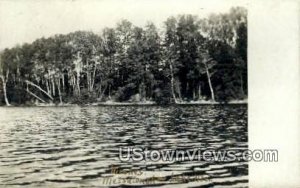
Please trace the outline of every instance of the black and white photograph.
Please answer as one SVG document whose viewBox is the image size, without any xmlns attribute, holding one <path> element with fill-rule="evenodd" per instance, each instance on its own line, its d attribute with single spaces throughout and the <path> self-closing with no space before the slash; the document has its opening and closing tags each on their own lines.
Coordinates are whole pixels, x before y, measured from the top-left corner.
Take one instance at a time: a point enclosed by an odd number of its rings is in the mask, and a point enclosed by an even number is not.
<svg viewBox="0 0 300 188">
<path fill-rule="evenodd" d="M 248 117 L 248 1 L 224 1 L 180 0 L 176 1 L 124 0 L 94 0 L 14 1 L 2 0 L 0 4 L 0 187 L 53 187 L 57 188 L 88 187 L 249 187 L 249 161 L 278 161 L 278 153 L 277 148 L 259 148 L 255 150 L 249 150 Z"/>
</svg>

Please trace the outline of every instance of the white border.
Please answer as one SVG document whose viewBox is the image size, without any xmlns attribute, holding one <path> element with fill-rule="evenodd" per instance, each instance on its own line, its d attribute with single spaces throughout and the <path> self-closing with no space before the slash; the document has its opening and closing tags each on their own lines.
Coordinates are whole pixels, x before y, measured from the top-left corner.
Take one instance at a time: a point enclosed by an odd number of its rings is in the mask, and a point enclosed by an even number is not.
<svg viewBox="0 0 300 188">
<path fill-rule="evenodd" d="M 249 145 L 250 149 L 279 149 L 278 163 L 250 162 L 249 171 L 250 187 L 300 187 L 300 123 L 299 119 L 300 113 L 300 100 L 299 89 L 300 81 L 299 54 L 300 50 L 299 45 L 299 2 L 286 0 L 268 0 L 260 1 L 256 0 L 251 2 L 248 14 L 249 21 L 248 48 L 249 61 L 248 61 L 249 95 Z"/>
</svg>

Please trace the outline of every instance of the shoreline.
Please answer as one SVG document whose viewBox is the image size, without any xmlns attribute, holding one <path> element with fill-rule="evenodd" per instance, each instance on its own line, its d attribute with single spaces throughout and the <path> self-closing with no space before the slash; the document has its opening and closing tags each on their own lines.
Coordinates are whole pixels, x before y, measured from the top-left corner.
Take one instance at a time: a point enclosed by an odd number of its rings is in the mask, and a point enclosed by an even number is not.
<svg viewBox="0 0 300 188">
<path fill-rule="evenodd" d="M 199 105 L 237 105 L 239 104 L 244 105 L 248 104 L 247 100 L 236 100 L 232 101 L 225 102 L 205 101 L 198 101 L 180 102 L 172 103 L 164 105 L 158 104 L 154 102 L 149 101 L 143 102 L 98 102 L 86 104 L 72 104 L 68 103 L 60 104 L 46 104 L 40 103 L 42 104 L 26 105 L 16 105 L 6 106 L 4 105 L 0 106 L 1 107 L 73 107 L 77 106 L 88 107 L 107 106 L 180 106 Z"/>
</svg>

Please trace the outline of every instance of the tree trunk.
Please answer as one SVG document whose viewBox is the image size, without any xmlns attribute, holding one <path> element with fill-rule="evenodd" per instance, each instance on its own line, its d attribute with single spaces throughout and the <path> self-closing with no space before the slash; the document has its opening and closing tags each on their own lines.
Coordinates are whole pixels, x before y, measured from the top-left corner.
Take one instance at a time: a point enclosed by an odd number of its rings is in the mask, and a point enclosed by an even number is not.
<svg viewBox="0 0 300 188">
<path fill-rule="evenodd" d="M 99 98 L 102 92 L 102 86 L 101 81 L 100 79 L 99 88 L 96 88 L 96 91 L 98 95 L 96 96 Z"/>
<path fill-rule="evenodd" d="M 54 97 L 56 93 L 55 92 L 55 84 L 53 76 L 51 79 L 52 87 L 52 91 Z"/>
<path fill-rule="evenodd" d="M 140 97 L 140 101 L 145 101 L 146 99 L 146 87 L 144 83 L 145 82 L 142 82 L 139 87 L 139 91 L 141 99 Z"/>
<path fill-rule="evenodd" d="M 111 85 L 109 83 L 109 87 L 108 96 L 109 100 L 111 100 Z"/>
<path fill-rule="evenodd" d="M 41 91 L 45 94 L 52 100 L 53 100 L 53 97 L 44 90 L 39 86 L 27 80 L 25 80 L 26 83 L 31 85 L 35 87 Z"/>
<path fill-rule="evenodd" d="M 77 78 L 76 83 L 78 95 L 80 95 L 80 74 L 81 73 L 77 72 Z"/>
<path fill-rule="evenodd" d="M 6 80 L 2 74 L 0 77 L 2 81 L 3 91 L 3 92 L 6 105 L 6 106 L 10 106 L 10 104 L 7 97 L 6 85 L 7 81 L 8 74 L 9 70 L 6 75 L 7 75 L 6 78 Z"/>
<path fill-rule="evenodd" d="M 174 84 L 174 80 L 173 67 L 171 63 L 170 62 L 170 66 L 171 78 L 171 88 L 172 96 L 174 100 L 175 103 L 177 103 L 177 101 L 175 93 Z"/>
<path fill-rule="evenodd" d="M 37 99 L 44 103 L 47 103 L 45 101 L 33 93 L 29 91 L 28 87 L 26 91 L 31 95 Z"/>
<path fill-rule="evenodd" d="M 199 83 L 198 90 L 198 100 L 202 99 L 201 89 L 201 85 Z"/>
<path fill-rule="evenodd" d="M 49 77 L 48 81 L 49 87 L 49 95 L 53 96 L 52 89 L 51 79 Z"/>
<path fill-rule="evenodd" d="M 46 84 L 47 92 L 50 96 L 51 95 L 49 86 L 48 79 L 46 79 Z"/>
<path fill-rule="evenodd" d="M 75 77 L 72 73 L 70 76 L 70 84 L 72 87 L 72 91 L 73 97 L 75 93 L 76 95 L 76 88 L 75 81 Z"/>
<path fill-rule="evenodd" d="M 180 82 L 179 80 L 176 80 L 176 89 L 178 94 L 179 100 L 180 101 L 182 101 L 182 97 L 181 93 Z"/>
<path fill-rule="evenodd" d="M 59 77 L 58 79 L 58 85 L 57 83 L 58 87 L 58 91 L 60 102 L 61 105 L 62 103 L 62 99 L 61 90 L 60 86 L 61 88 L 60 79 Z"/>
<path fill-rule="evenodd" d="M 100 93 L 99 97 L 98 97 L 100 101 L 101 101 L 105 92 L 107 88 L 107 86 L 104 87 L 106 88 L 102 89 L 104 90 L 100 89 Z M 100 87 L 101 87 L 101 86 L 100 85 Z"/>
<path fill-rule="evenodd" d="M 86 73 L 87 77 L 86 82 L 87 80 L 87 89 L 90 93 L 90 80 L 91 80 L 90 76 L 90 72 L 87 71 Z"/>
<path fill-rule="evenodd" d="M 211 97 L 212 101 L 215 101 L 215 99 L 213 87 L 211 81 L 210 74 L 207 66 L 207 62 L 205 62 L 205 67 L 207 75 L 209 86 L 211 94 Z"/>
<path fill-rule="evenodd" d="M 96 72 L 96 65 L 95 65 L 92 76 L 91 89 L 91 91 L 93 91 L 95 82 Z"/>
<path fill-rule="evenodd" d="M 65 77 L 64 79 L 65 75 L 63 73 L 62 75 L 62 87 L 64 92 L 65 90 Z"/>
</svg>

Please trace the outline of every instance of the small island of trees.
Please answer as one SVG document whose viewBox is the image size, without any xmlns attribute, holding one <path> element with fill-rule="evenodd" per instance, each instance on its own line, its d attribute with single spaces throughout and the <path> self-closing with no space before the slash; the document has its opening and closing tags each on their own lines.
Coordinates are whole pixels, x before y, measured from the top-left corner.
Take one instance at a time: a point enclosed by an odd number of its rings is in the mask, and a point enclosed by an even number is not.
<svg viewBox="0 0 300 188">
<path fill-rule="evenodd" d="M 99 34 L 87 31 L 78 31 L 67 34 L 60 34 L 47 38 L 40 38 L 30 44 L 26 43 L 9 49 L 5 49 L 0 52 L 0 101 L 2 105 L 31 105 L 36 103 L 55 104 L 88 104 L 107 101 L 116 102 L 152 102 L 163 104 L 198 101 L 224 102 L 234 100 L 243 100 L 247 98 L 247 10 L 241 7 L 234 7 L 228 13 L 212 14 L 206 18 L 199 18 L 193 15 L 181 15 L 169 18 L 163 23 L 164 27 L 159 29 L 152 23 L 148 22 L 145 27 L 137 27 L 127 20 L 122 20 L 113 28 L 106 28 Z"/>
</svg>

